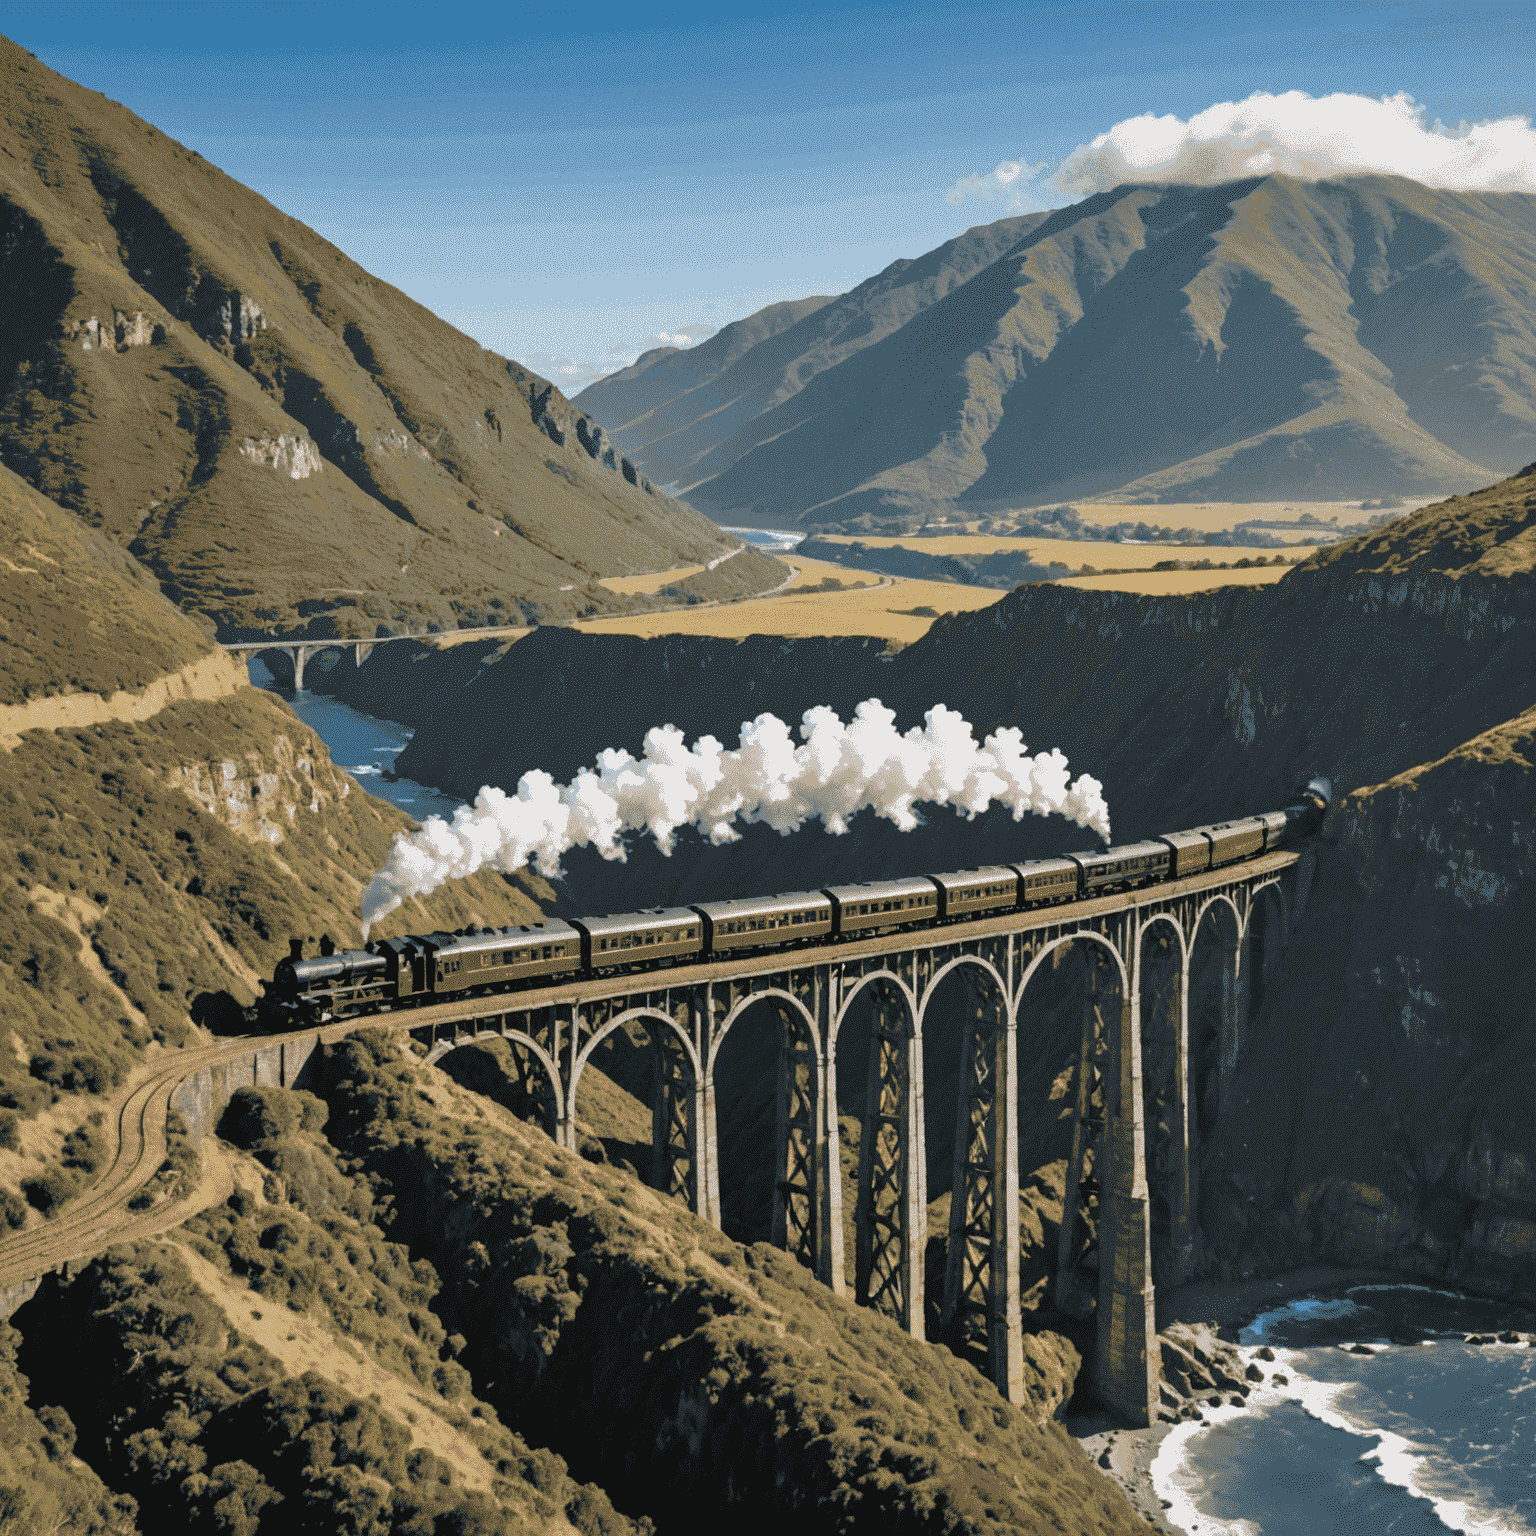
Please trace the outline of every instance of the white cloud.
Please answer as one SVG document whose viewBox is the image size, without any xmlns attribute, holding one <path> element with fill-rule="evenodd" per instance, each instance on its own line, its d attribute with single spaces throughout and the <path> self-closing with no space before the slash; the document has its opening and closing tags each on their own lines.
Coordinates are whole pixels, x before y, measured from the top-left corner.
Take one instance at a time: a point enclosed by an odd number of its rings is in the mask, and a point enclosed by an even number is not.
<svg viewBox="0 0 1536 1536">
<path fill-rule="evenodd" d="M 632 365 L 642 354 L 660 347 L 688 348 L 715 334 L 718 327 L 703 323 L 690 323 L 672 331 L 657 332 L 638 344 L 618 344 L 610 348 L 604 361 L 578 360 L 547 353 L 523 353 L 517 360 L 536 373 L 556 384 L 567 397 L 597 380 Z"/>
<path fill-rule="evenodd" d="M 1529 118 L 1518 116 L 1446 128 L 1405 92 L 1379 99 L 1343 92 L 1316 98 L 1298 90 L 1280 94 L 1256 93 L 1243 101 L 1218 103 L 1186 120 L 1148 113 L 1122 121 L 1067 156 L 1051 182 L 1061 192 L 1077 198 L 1128 182 L 1173 181 L 1206 185 L 1270 172 L 1312 180 L 1354 172 L 1396 174 L 1436 187 L 1458 190 L 1536 191 L 1536 133 Z"/>
<path fill-rule="evenodd" d="M 1004 160 L 986 175 L 971 174 L 957 180 L 946 194 L 946 201 L 955 205 L 971 199 L 990 204 L 1002 203 L 1009 212 L 1026 212 L 1026 195 L 1023 187 L 1046 169 L 1046 161 L 1033 166 L 1024 161 Z"/>
</svg>

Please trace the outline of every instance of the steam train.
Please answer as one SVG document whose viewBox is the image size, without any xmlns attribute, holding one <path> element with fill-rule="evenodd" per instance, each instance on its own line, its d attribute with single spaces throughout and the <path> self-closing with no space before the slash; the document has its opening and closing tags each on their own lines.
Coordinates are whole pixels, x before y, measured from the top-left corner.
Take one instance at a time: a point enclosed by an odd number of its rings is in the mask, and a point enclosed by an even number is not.
<svg viewBox="0 0 1536 1536">
<path fill-rule="evenodd" d="M 1316 777 L 1282 810 L 1162 835 L 1148 841 L 1043 860 L 775 895 L 499 928 L 475 928 L 377 940 L 360 950 L 338 951 L 327 935 L 317 956 L 305 957 L 301 940 L 290 940 L 290 955 L 278 963 L 257 1007 L 259 1021 L 274 1029 L 296 1029 L 339 1018 L 576 978 L 653 969 L 683 963 L 840 942 L 900 930 L 918 929 L 1133 889 L 1239 862 L 1293 844 L 1316 829 L 1331 799 L 1331 782 Z"/>
</svg>

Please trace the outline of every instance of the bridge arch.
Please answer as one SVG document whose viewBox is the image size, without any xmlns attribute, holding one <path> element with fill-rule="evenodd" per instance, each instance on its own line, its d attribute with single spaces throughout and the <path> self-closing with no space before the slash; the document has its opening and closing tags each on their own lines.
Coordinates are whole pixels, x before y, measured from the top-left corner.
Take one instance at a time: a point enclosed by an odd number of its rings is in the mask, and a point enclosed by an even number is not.
<svg viewBox="0 0 1536 1536">
<path fill-rule="evenodd" d="M 1225 892 L 1217 892 L 1206 898 L 1195 910 L 1189 935 L 1189 952 L 1192 957 L 1203 924 L 1206 918 L 1214 909 L 1225 908 L 1231 919 L 1236 942 L 1240 942 L 1246 925 L 1247 915 L 1241 911 L 1232 896 Z"/>
<path fill-rule="evenodd" d="M 827 1131 L 826 1093 L 829 1075 L 821 1051 L 821 1030 L 802 998 L 777 984 L 741 994 L 715 1027 L 706 1059 L 705 1111 L 711 1155 L 709 1175 L 712 1219 L 739 1242 L 769 1241 L 814 1271 L 831 1263 L 826 1248 L 825 1182 L 828 1175 L 820 1160 Z"/>
<path fill-rule="evenodd" d="M 595 1053 L 629 1025 L 642 1025 L 647 1036 L 651 1071 L 649 1149 L 651 1172 L 648 1182 L 663 1193 L 681 1198 L 695 1213 L 707 1215 L 710 1210 L 707 1121 L 707 1095 L 703 1067 L 688 1031 L 665 1011 L 645 1005 L 627 1008 L 595 1028 L 576 1055 L 567 1089 L 567 1136 L 575 1142 L 580 1084 L 584 1071 Z M 638 1155 L 643 1151 L 644 1138 L 630 1143 Z"/>
<path fill-rule="evenodd" d="M 426 1066 L 434 1066 L 455 1049 L 483 1042 L 501 1040 L 525 1050 L 541 1069 L 549 1093 L 546 1132 L 558 1140 L 558 1128 L 564 1112 L 564 1098 L 558 1067 L 543 1046 L 522 1031 L 479 1030 L 472 1036 L 440 1040 L 433 1044 L 423 1062 Z"/>
<path fill-rule="evenodd" d="M 918 1011 L 917 1002 L 909 986 L 893 971 L 884 968 L 862 975 L 851 989 L 840 996 L 838 1008 L 830 1029 L 827 1050 L 829 1058 L 835 1054 L 843 1025 L 853 1004 L 867 988 L 883 986 L 898 995 L 905 1007 L 907 1025 L 911 1038 L 917 1038 L 916 1022 Z"/>
<path fill-rule="evenodd" d="M 1187 965 L 1191 939 L 1185 932 L 1183 926 L 1170 912 L 1157 912 L 1148 915 L 1139 921 L 1136 928 L 1136 942 L 1139 946 L 1160 924 L 1172 930 L 1182 965 Z"/>
<path fill-rule="evenodd" d="M 1014 1022 L 1014 1008 L 1005 979 L 993 963 L 983 956 L 962 954 L 947 961 L 936 970 L 925 986 L 914 1016 L 915 1033 L 921 1038 L 928 1009 L 942 983 L 951 975 L 964 968 L 976 970 L 995 987 L 1005 1011 L 1004 1023 L 1006 1027 Z"/>
<path fill-rule="evenodd" d="M 769 987 L 758 991 L 747 993 L 734 1004 L 715 1028 L 710 1044 L 705 1065 L 705 1079 L 712 1082 L 721 1047 L 731 1029 L 742 1016 L 758 1004 L 768 1000 L 776 1000 L 793 1012 L 803 1024 L 818 1055 L 821 1050 L 821 1036 L 815 1017 L 800 998 L 786 988 Z"/>
<path fill-rule="evenodd" d="M 581 1075 L 594 1052 L 619 1029 L 630 1023 L 643 1023 L 654 1037 L 658 1026 L 673 1037 L 681 1047 L 691 1069 L 694 1085 L 702 1085 L 704 1078 L 703 1069 L 688 1033 L 670 1016 L 659 1010 L 647 1007 L 635 1007 L 615 1016 L 595 1030 L 579 1051 L 567 1090 L 568 1112 L 574 1124 L 577 1092 Z"/>
<path fill-rule="evenodd" d="M 1286 890 L 1279 874 L 1255 882 L 1249 889 L 1249 898 L 1245 926 L 1252 923 L 1262 903 L 1269 903 L 1276 916 L 1280 929 L 1279 935 L 1282 945 L 1288 942 L 1291 921 L 1290 904 Z"/>
<path fill-rule="evenodd" d="M 1106 951 L 1112 959 L 1118 983 L 1122 989 L 1128 989 L 1129 981 L 1126 961 L 1119 949 L 1109 937 L 1092 929 L 1084 929 L 1063 934 L 1049 941 L 1032 956 L 1022 973 L 1012 1001 L 1015 1019 L 1019 1017 L 1023 998 L 1028 985 L 1046 959 L 1063 947 L 1078 943 L 1088 943 Z"/>
</svg>

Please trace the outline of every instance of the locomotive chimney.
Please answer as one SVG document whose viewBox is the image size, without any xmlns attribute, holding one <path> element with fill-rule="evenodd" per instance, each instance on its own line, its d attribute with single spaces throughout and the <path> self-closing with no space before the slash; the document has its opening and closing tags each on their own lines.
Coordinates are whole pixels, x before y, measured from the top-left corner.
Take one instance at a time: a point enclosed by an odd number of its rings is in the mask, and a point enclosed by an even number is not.
<svg viewBox="0 0 1536 1536">
<path fill-rule="evenodd" d="M 335 952 L 336 945 L 328 933 L 322 935 L 319 942 L 319 952 L 322 957 L 331 957 Z"/>
<path fill-rule="evenodd" d="M 303 939 L 290 937 L 289 942 L 290 947 L 289 956 L 290 961 L 298 961 L 303 959 Z"/>
</svg>

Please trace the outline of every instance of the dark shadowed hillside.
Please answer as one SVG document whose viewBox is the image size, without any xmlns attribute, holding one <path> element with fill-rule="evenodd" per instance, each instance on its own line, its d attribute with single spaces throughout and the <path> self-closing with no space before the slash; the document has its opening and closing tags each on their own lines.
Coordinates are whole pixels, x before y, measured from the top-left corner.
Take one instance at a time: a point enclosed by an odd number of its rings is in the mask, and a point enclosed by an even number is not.
<svg viewBox="0 0 1536 1536">
<path fill-rule="evenodd" d="M 675 476 L 697 506 L 727 524 L 835 523 L 942 511 L 974 514 L 1107 491 L 1146 501 L 1337 498 L 1468 489 L 1531 459 L 1536 439 L 1536 196 L 1449 192 L 1393 177 L 1364 176 L 1312 183 L 1274 176 L 1210 187 L 1128 185 L 1057 212 L 975 229 L 901 271 L 891 270 L 756 344 L 701 381 L 696 362 L 659 354 L 580 396 L 657 477 Z"/>
<path fill-rule="evenodd" d="M 594 584 L 596 577 L 707 562 L 731 548 L 700 516 L 664 495 L 617 452 L 602 430 L 542 380 L 492 354 L 353 262 L 327 242 L 117 104 L 71 83 L 0 38 L 0 281 L 9 299 L 0 313 L 0 453 L 12 471 L 132 552 L 182 607 L 213 619 L 227 638 L 252 629 L 360 634 L 437 624 L 547 621 L 624 608 L 624 601 Z"/>
</svg>

